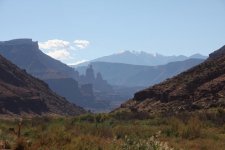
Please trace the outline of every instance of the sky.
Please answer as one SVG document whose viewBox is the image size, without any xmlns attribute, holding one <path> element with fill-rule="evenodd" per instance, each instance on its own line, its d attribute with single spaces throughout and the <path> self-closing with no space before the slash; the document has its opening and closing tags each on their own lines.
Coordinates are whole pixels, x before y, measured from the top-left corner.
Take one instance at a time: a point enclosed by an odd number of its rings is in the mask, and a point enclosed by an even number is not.
<svg viewBox="0 0 225 150">
<path fill-rule="evenodd" d="M 225 0 L 131 0 L 0 0 L 0 41 L 4 41 L 19 38 L 31 38 L 35 41 L 39 41 L 39 45 L 42 51 L 51 56 L 68 64 L 75 64 L 86 60 L 90 60 L 122 51 L 126 50 L 137 51 L 143 51 L 151 53 L 159 53 L 165 55 L 184 55 L 189 56 L 195 53 L 199 53 L 206 55 L 219 48 L 225 45 Z"/>
</svg>

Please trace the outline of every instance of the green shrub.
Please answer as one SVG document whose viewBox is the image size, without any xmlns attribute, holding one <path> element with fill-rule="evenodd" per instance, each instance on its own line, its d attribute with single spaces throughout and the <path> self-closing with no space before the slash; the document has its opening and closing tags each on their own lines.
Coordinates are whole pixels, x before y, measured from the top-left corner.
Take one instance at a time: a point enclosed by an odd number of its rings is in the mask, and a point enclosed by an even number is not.
<svg viewBox="0 0 225 150">
<path fill-rule="evenodd" d="M 223 126 L 225 123 L 225 109 L 223 108 L 217 108 L 217 109 L 209 111 L 205 111 L 198 114 L 199 118 L 204 122 L 206 123 L 207 121 L 209 125 L 210 124 L 211 124 L 215 126 Z"/>
<path fill-rule="evenodd" d="M 185 139 L 193 139 L 197 138 L 201 136 L 202 127 L 202 123 L 199 119 L 198 117 L 190 117 L 187 121 L 187 123 L 185 123 L 179 119 L 175 117 L 169 118 L 168 125 L 163 131 L 164 134 L 169 137 L 178 137 L 180 136 Z"/>
<path fill-rule="evenodd" d="M 172 136 L 177 137 L 178 137 L 180 133 L 180 131 L 183 127 L 184 129 L 184 123 L 177 118 L 173 117 L 171 118 L 169 118 L 168 123 L 168 125 L 163 131 L 164 134 L 169 137 L 174 137 Z"/>
</svg>

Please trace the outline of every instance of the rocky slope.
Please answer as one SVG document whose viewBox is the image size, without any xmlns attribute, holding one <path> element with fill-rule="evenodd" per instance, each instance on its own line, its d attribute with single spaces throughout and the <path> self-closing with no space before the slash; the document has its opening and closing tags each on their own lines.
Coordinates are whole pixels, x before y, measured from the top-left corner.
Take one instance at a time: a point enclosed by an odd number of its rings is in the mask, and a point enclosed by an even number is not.
<svg viewBox="0 0 225 150">
<path fill-rule="evenodd" d="M 206 61 L 201 64 L 186 71 L 178 75 L 159 84 L 153 86 L 142 91 L 138 92 L 134 95 L 133 99 L 121 105 L 119 110 L 123 110 L 142 111 L 152 113 L 176 113 L 182 111 L 192 111 L 200 109 L 207 109 L 213 107 L 225 107 L 225 46 L 220 49 L 209 55 L 209 57 Z"/>
<path fill-rule="evenodd" d="M 24 70 L 19 69 L 19 68 L 0 55 L 0 115 L 31 115 L 29 116 L 37 115 L 76 115 L 80 114 L 85 113 L 85 110 L 75 105 L 70 103 L 65 99 L 57 95 L 49 89 L 47 84 L 40 80 L 30 75 Z"/>
</svg>

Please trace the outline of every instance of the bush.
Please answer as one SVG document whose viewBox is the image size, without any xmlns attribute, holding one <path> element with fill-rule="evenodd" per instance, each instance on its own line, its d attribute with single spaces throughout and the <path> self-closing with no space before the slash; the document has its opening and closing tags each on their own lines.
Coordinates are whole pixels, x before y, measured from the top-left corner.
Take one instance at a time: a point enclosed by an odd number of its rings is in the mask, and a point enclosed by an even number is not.
<svg viewBox="0 0 225 150">
<path fill-rule="evenodd" d="M 212 110 L 210 111 L 206 111 L 202 113 L 199 114 L 200 119 L 205 122 L 208 122 L 216 126 L 221 126 L 225 124 L 225 110 L 223 108 L 219 108 L 213 111 Z"/>
<path fill-rule="evenodd" d="M 202 124 L 202 122 L 198 119 L 200 118 L 195 117 L 191 117 L 188 122 L 186 126 L 183 129 L 181 133 L 181 136 L 186 139 L 192 139 L 199 138 L 201 136 Z"/>
<path fill-rule="evenodd" d="M 151 118 L 151 117 L 148 113 L 144 112 L 131 112 L 124 111 L 120 112 L 117 112 L 112 114 L 112 117 L 117 120 L 127 121 L 130 120 L 136 120 L 134 119 L 139 120 L 143 120 Z"/>
<path fill-rule="evenodd" d="M 187 121 L 187 123 L 185 123 L 179 119 L 175 117 L 173 117 L 169 119 L 168 124 L 169 127 L 166 127 L 163 131 L 164 134 L 169 137 L 176 137 L 180 136 L 185 139 L 192 139 L 197 138 L 201 136 L 202 124 L 198 117 L 190 117 Z"/>
<path fill-rule="evenodd" d="M 86 115 L 82 115 L 77 117 L 73 119 L 72 124 L 75 124 L 77 122 L 82 122 L 97 123 L 101 123 L 109 119 L 109 115 L 107 114 L 84 114 Z"/>
<path fill-rule="evenodd" d="M 173 136 L 175 137 L 179 136 L 180 133 L 179 133 L 181 129 L 185 128 L 184 127 L 184 123 L 177 118 L 173 117 L 171 118 L 169 118 L 168 123 L 168 127 L 166 127 L 163 131 L 164 134 L 167 134 L 165 135 L 169 137 Z"/>
</svg>

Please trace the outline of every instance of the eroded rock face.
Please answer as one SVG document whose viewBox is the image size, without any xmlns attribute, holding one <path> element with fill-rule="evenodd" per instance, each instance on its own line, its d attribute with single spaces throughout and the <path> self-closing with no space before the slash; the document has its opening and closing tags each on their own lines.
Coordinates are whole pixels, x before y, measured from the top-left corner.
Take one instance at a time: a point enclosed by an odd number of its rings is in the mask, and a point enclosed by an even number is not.
<svg viewBox="0 0 225 150">
<path fill-rule="evenodd" d="M 21 115 L 21 114 L 34 115 L 44 115 L 48 114 L 67 115 L 76 115 L 81 114 L 86 112 L 83 109 L 75 105 L 70 103 L 63 98 L 57 95 L 49 89 L 46 83 L 30 75 L 25 71 L 18 68 L 18 67 L 7 60 L 0 55 L 0 114 Z"/>
<path fill-rule="evenodd" d="M 127 109 L 134 108 L 140 111 L 146 111 L 152 113 L 173 113 L 183 111 L 192 111 L 198 109 L 206 109 L 212 107 L 225 107 L 225 46 L 220 49 L 212 53 L 208 59 L 203 63 L 184 72 L 176 76 L 161 83 L 144 90 L 136 93 L 133 99 L 122 105 L 122 107 Z"/>
</svg>

